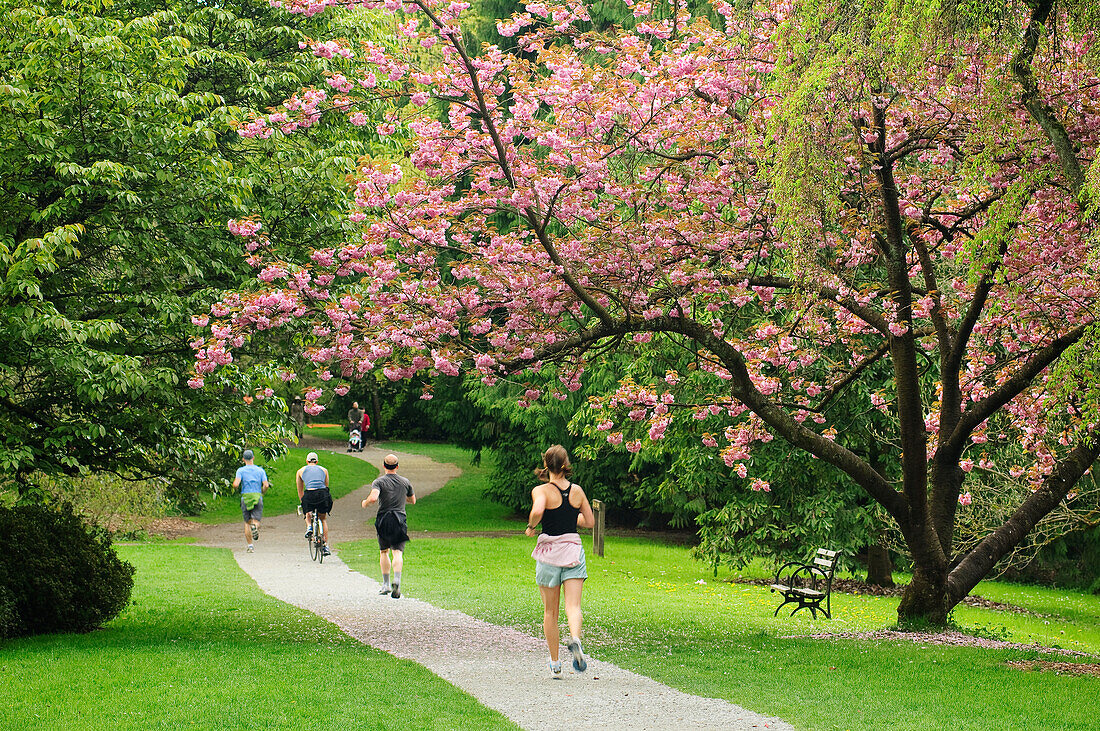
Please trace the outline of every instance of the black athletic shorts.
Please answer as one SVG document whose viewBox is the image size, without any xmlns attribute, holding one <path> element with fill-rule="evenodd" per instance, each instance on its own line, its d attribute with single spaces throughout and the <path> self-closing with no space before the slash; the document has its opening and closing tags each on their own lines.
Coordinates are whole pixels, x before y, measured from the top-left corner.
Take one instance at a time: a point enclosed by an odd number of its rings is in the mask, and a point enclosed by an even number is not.
<svg viewBox="0 0 1100 731">
<path fill-rule="evenodd" d="M 322 514 L 326 514 L 330 513 L 333 505 L 333 501 L 328 488 L 320 488 L 322 489 L 308 490 L 304 491 L 302 501 L 302 510 L 307 513 L 316 510 Z"/>
<path fill-rule="evenodd" d="M 392 511 L 377 514 L 375 523 L 378 539 L 379 549 L 384 551 L 392 548 L 399 551 L 403 551 L 409 539 L 407 532 L 407 519 L 405 514 Z"/>
</svg>

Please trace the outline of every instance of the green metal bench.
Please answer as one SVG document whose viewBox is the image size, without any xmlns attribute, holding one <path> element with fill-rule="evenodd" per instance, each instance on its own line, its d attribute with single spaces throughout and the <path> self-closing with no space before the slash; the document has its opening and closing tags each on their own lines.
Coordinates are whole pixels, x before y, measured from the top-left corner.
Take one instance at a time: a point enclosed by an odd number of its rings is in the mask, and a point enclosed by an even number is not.
<svg viewBox="0 0 1100 731">
<path fill-rule="evenodd" d="M 790 616 L 802 609 L 809 609 L 816 620 L 818 610 L 831 620 L 831 604 L 830 599 L 832 583 L 837 561 L 837 552 L 825 549 L 818 549 L 811 563 L 789 562 L 780 567 L 776 575 L 775 582 L 769 586 L 772 592 L 781 594 L 784 601 L 777 607 L 773 616 L 777 616 L 780 609 L 789 604 L 797 604 Z"/>
</svg>

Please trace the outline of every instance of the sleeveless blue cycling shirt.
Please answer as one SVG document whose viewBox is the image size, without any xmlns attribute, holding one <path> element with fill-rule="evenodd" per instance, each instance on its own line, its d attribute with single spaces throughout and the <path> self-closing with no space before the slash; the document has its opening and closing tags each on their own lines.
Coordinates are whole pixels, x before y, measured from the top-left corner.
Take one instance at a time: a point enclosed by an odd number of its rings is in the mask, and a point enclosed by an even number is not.
<svg viewBox="0 0 1100 731">
<path fill-rule="evenodd" d="M 302 471 L 301 476 L 305 490 L 313 490 L 326 488 L 326 471 L 320 466 L 311 464 L 306 466 Z"/>
</svg>

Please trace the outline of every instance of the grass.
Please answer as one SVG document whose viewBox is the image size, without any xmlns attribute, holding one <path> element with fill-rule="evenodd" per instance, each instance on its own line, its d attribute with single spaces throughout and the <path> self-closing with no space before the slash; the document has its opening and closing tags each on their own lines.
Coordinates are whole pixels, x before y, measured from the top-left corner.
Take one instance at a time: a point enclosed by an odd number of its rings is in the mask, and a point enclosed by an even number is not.
<svg viewBox="0 0 1100 731">
<path fill-rule="evenodd" d="M 834 620 L 814 620 L 807 615 L 771 617 L 779 601 L 763 587 L 714 580 L 711 568 L 692 560 L 688 549 L 644 539 L 611 536 L 603 559 L 588 551 L 589 580 L 584 599 L 586 646 L 594 655 L 690 693 L 723 698 L 756 711 L 781 717 L 805 729 L 1095 729 L 1095 711 L 1081 699 L 1097 696 L 1098 678 L 1018 671 L 1004 664 L 1011 660 L 1053 659 L 1035 650 L 923 645 L 904 640 L 810 639 L 805 634 L 875 631 L 895 624 L 898 598 L 833 595 Z M 534 540 L 520 536 L 413 540 L 406 554 L 404 585 L 411 596 L 541 637 L 541 614 L 530 555 Z M 955 622 L 977 635 L 1100 653 L 1100 597 L 985 581 L 976 591 L 987 598 L 1019 605 L 1048 617 L 959 606 Z M 451 532 L 486 523 L 466 516 L 493 515 L 493 506 L 478 505 L 480 472 L 463 477 L 461 511 L 455 511 L 452 484 L 410 508 L 410 525 Z M 356 570 L 377 573 L 373 541 L 340 545 L 340 555 Z M 402 451 L 429 453 L 429 449 L 403 443 Z M 440 445 L 430 445 L 431 456 L 447 454 Z"/>
<path fill-rule="evenodd" d="M 437 462 L 456 464 L 462 471 L 462 475 L 446 485 L 446 489 L 429 496 L 408 509 L 411 529 L 415 531 L 523 531 L 526 516 L 517 516 L 507 507 L 484 499 L 482 495 L 486 478 L 487 464 L 472 465 L 473 453 L 454 446 L 442 444 L 421 444 L 405 442 L 386 442 L 378 445 L 378 449 L 426 455 Z"/>
<path fill-rule="evenodd" d="M 416 665 L 367 648 L 318 617 L 263 595 L 223 550 L 162 543 L 120 547 L 120 553 L 139 567 L 133 605 L 101 632 L 16 640 L 0 647 L 0 728 L 121 729 L 157 727 L 300 728 L 332 725 L 371 728 L 515 728 L 510 722 Z M 610 536 L 603 559 L 588 551 L 589 575 L 584 601 L 586 649 L 596 656 L 690 693 L 726 699 L 756 711 L 781 717 L 802 729 L 1095 729 L 1095 712 L 1087 699 L 1097 697 L 1100 679 L 1012 669 L 1005 662 L 1051 657 L 1037 650 L 935 646 L 902 641 L 808 638 L 811 633 L 859 632 L 890 627 L 896 619 L 897 599 L 834 595 L 834 621 L 771 616 L 778 600 L 761 587 L 714 579 L 711 567 L 692 561 L 688 549 L 642 538 Z M 409 508 L 413 530 L 494 532 L 478 537 L 415 539 L 407 550 L 403 584 L 411 596 L 541 637 L 541 613 L 530 556 L 533 540 L 516 534 L 497 537 L 497 530 L 521 528 L 522 521 L 480 497 L 485 473 L 453 446 L 391 443 L 385 448 L 422 453 L 463 466 L 464 476 Z M 988 598 L 1021 606 L 1042 616 L 959 607 L 955 621 L 978 635 L 1100 653 L 1100 596 L 988 581 L 975 591 Z M 340 556 L 358 571 L 377 575 L 374 541 L 339 544 Z M 321 668 L 324 705 L 304 702 Z M 746 573 L 768 575 L 767 567 L 754 565 Z"/>
<path fill-rule="evenodd" d="M 374 480 L 378 475 L 377 468 L 363 460 L 347 454 L 320 449 L 291 448 L 287 455 L 268 464 L 262 464 L 272 485 L 264 496 L 264 517 L 294 513 L 299 500 L 295 483 L 295 476 L 299 468 L 305 465 L 305 456 L 311 451 L 318 451 L 319 463 L 330 470 L 330 492 L 335 500 Z M 216 524 L 241 521 L 239 492 L 227 495 L 218 495 L 209 500 L 206 509 L 193 520 L 203 523 Z"/>
<path fill-rule="evenodd" d="M 120 555 L 138 568 L 132 604 L 103 630 L 84 635 L 59 635 L 9 641 L 0 651 L 0 729 L 107 730 L 161 728 L 286 729 L 321 728 L 516 729 L 514 724 L 418 665 L 366 647 L 321 618 L 263 594 L 225 550 L 163 544 L 119 547 Z"/>
<path fill-rule="evenodd" d="M 589 554 L 589 580 L 585 593 L 586 647 L 595 655 L 688 692 L 726 699 L 759 712 L 779 716 L 804 729 L 863 728 L 1054 729 L 1095 728 L 1095 716 L 1079 699 L 1098 690 L 1097 679 L 1015 671 L 1004 665 L 1006 661 L 1038 659 L 1038 651 L 923 646 L 905 641 L 815 640 L 793 636 L 821 632 L 867 631 L 885 628 L 895 621 L 897 600 L 836 595 L 834 605 L 836 620 L 813 620 L 805 616 L 772 618 L 777 599 L 764 588 L 712 580 L 709 569 L 692 561 L 686 549 L 626 538 L 613 540 L 603 560 Z M 541 618 L 530 556 L 532 539 L 505 537 L 413 541 L 406 555 L 404 584 L 410 595 L 539 637 Z M 970 608 L 957 612 L 962 624 L 1005 626 L 1013 641 L 1040 639 L 1057 642 L 1049 630 L 1069 620 L 1041 620 Z M 341 555 L 356 570 L 376 572 L 370 542 L 341 546 Z M 1095 621 L 1081 629 L 1072 646 L 1100 651 L 1099 622 Z M 1043 698 L 1043 714 L 1035 715 L 1020 698 Z"/>
<path fill-rule="evenodd" d="M 316 425 L 305 425 L 303 435 L 316 438 L 325 439 L 329 439 L 342 442 L 346 445 L 349 435 L 342 425 L 324 424 L 318 424 Z"/>
</svg>

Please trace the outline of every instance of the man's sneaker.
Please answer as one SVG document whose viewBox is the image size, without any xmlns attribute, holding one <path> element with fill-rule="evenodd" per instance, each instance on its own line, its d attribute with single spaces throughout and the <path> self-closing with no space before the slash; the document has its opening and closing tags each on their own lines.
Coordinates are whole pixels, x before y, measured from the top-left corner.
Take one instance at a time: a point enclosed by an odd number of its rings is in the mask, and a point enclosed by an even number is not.
<svg viewBox="0 0 1100 731">
<path fill-rule="evenodd" d="M 551 678 L 555 680 L 559 680 L 563 677 L 562 674 L 562 664 L 560 660 L 558 661 L 551 661 L 550 666 Z"/>
<path fill-rule="evenodd" d="M 313 530 L 312 526 L 309 526 L 305 532 L 305 538 L 308 539 L 312 538 L 313 534 Z"/>
<path fill-rule="evenodd" d="M 322 548 L 322 555 L 325 556 L 330 556 L 331 552 L 328 546 L 325 544 Z"/>
<path fill-rule="evenodd" d="M 378 593 L 381 595 L 390 594 L 392 590 L 391 586 L 387 585 L 383 585 Z"/>
<path fill-rule="evenodd" d="M 395 583 L 392 586 L 392 590 L 390 594 L 391 598 L 398 599 L 401 595 L 399 587 L 399 584 Z"/>
<path fill-rule="evenodd" d="M 251 531 L 251 535 L 254 541 L 259 539 L 259 531 L 258 526 L 254 525 L 250 525 Z"/>
<path fill-rule="evenodd" d="M 567 646 L 572 655 L 572 664 L 574 669 L 578 672 L 584 672 L 588 666 L 579 640 L 575 638 L 570 640 Z"/>
<path fill-rule="evenodd" d="M 247 553 L 252 553 L 254 552 L 254 548 L 252 544 L 248 544 L 246 550 Z"/>
</svg>

